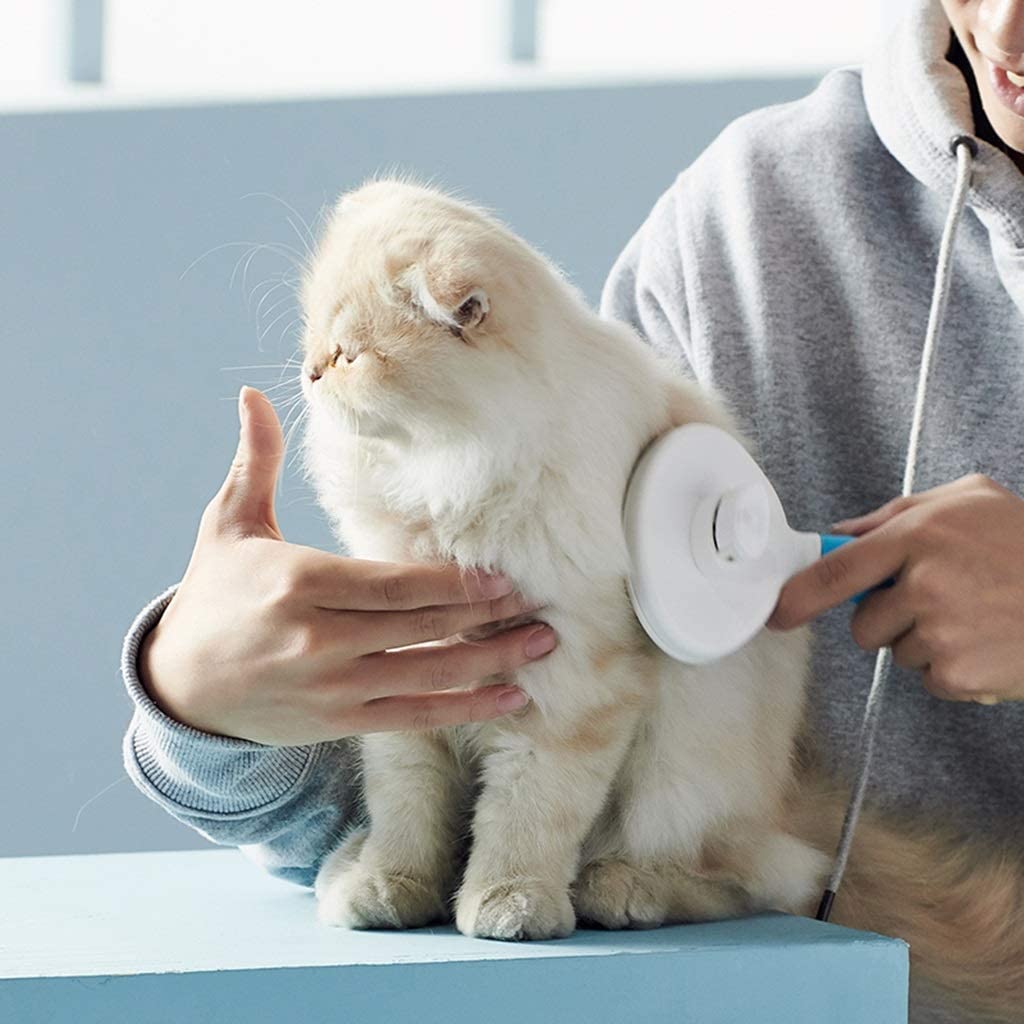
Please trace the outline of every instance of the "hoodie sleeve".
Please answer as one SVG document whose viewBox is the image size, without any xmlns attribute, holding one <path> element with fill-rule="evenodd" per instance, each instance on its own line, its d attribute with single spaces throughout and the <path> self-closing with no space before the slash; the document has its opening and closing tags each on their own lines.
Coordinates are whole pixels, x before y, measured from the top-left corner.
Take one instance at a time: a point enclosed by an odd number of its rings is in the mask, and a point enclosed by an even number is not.
<svg viewBox="0 0 1024 1024">
<path fill-rule="evenodd" d="M 164 612 L 177 587 L 177 583 L 155 598 L 139 613 L 124 639 L 121 664 L 122 675 L 135 710 L 123 742 L 124 767 L 138 788 L 166 811 L 216 844 L 237 846 L 272 875 L 311 887 L 321 861 L 362 815 L 362 800 L 357 788 L 357 745 L 349 740 L 298 747 L 278 747 L 199 731 L 170 717 L 149 696 L 139 679 L 137 660 L 142 642 Z"/>
<path fill-rule="evenodd" d="M 690 377 L 700 376 L 694 353 L 688 282 L 683 263 L 682 215 L 680 198 L 681 178 L 662 195 L 644 222 L 630 240 L 614 264 L 602 292 L 600 310 L 602 316 L 624 322 L 638 332 L 653 348 L 672 359 Z"/>
</svg>

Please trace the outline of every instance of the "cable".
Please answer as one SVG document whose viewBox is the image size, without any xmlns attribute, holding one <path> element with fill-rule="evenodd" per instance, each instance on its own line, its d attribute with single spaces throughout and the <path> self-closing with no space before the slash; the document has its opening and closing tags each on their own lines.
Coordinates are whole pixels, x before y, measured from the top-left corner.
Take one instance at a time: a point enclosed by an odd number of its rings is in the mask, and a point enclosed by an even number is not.
<svg viewBox="0 0 1024 1024">
<path fill-rule="evenodd" d="M 929 318 L 922 354 L 905 465 L 902 496 L 909 496 L 913 490 L 929 377 L 950 291 L 953 243 L 965 208 L 973 170 L 973 161 L 978 153 L 978 144 L 970 135 L 958 135 L 950 143 L 957 160 L 956 182 L 941 240 Z M 846 868 L 869 777 L 885 687 L 888 680 L 891 652 L 890 647 L 881 647 L 878 652 L 859 737 L 860 761 L 855 783 L 847 808 L 832 869 L 815 918 L 827 922 Z"/>
</svg>

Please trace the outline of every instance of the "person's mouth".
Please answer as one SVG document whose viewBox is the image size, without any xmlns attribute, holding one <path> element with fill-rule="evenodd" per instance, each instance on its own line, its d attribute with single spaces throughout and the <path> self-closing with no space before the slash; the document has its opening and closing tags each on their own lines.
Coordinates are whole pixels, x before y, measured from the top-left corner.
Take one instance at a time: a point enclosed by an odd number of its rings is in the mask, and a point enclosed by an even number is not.
<svg viewBox="0 0 1024 1024">
<path fill-rule="evenodd" d="M 1024 118 L 1024 72 L 1011 70 L 983 55 L 983 59 L 987 65 L 990 83 L 996 96 L 1005 107 L 1017 116 Z"/>
</svg>

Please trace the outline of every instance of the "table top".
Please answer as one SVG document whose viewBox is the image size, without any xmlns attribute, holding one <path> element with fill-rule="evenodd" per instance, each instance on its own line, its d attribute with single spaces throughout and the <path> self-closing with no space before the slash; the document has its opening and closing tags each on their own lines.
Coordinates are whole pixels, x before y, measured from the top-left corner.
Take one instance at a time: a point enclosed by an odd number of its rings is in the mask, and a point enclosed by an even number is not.
<svg viewBox="0 0 1024 1024">
<path fill-rule="evenodd" d="M 738 920 L 631 932 L 579 931 L 568 939 L 540 942 L 505 943 L 464 937 L 448 926 L 403 932 L 355 932 L 321 925 L 316 919 L 313 892 L 270 877 L 235 850 L 205 851 L 0 859 L 0 978 L 78 977 L 220 970 L 255 970 L 271 968 L 629 956 L 767 957 L 795 948 L 812 957 L 837 948 L 888 955 L 906 956 L 902 942 L 797 917 L 769 914 Z"/>
</svg>

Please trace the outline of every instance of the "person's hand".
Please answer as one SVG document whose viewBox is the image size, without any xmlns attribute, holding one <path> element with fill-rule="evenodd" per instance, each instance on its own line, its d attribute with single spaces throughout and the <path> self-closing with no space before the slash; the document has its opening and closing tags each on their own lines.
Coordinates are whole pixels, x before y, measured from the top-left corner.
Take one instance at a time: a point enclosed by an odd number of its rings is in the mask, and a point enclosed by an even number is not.
<svg viewBox="0 0 1024 1024">
<path fill-rule="evenodd" d="M 513 685 L 459 688 L 543 656 L 556 645 L 552 628 L 535 621 L 479 641 L 410 647 L 532 610 L 502 577 L 460 572 L 456 566 L 432 567 L 351 559 L 284 542 L 274 511 L 274 491 L 283 455 L 283 436 L 273 406 L 260 391 L 244 387 L 239 400 L 241 427 L 238 451 L 223 486 L 204 511 L 190 563 L 167 609 L 142 646 L 139 659 L 140 679 L 152 698 L 173 718 L 204 731 L 276 745 L 302 745 L 365 732 L 426 729 L 493 718 L 525 706 L 529 698 Z"/>
<path fill-rule="evenodd" d="M 768 625 L 772 629 L 791 629 L 894 575 L 895 585 L 866 596 L 851 619 L 853 640 L 867 651 L 890 645 L 895 663 L 922 671 L 925 688 L 936 697 L 985 703 L 1024 699 L 1024 500 L 988 478 L 974 474 L 907 498 L 897 498 L 869 514 L 833 525 L 832 531 L 858 536 L 787 581 Z"/>
</svg>

